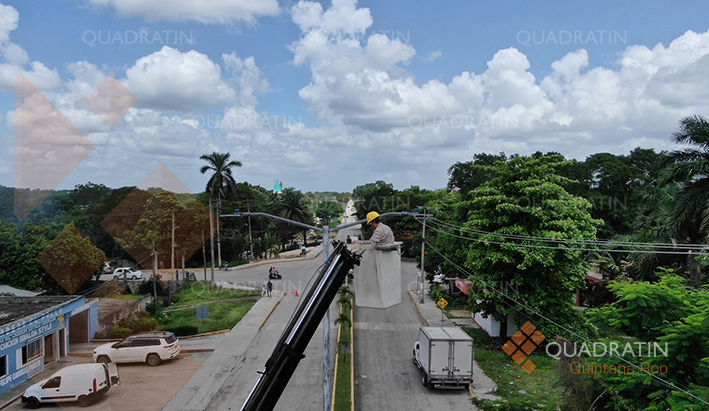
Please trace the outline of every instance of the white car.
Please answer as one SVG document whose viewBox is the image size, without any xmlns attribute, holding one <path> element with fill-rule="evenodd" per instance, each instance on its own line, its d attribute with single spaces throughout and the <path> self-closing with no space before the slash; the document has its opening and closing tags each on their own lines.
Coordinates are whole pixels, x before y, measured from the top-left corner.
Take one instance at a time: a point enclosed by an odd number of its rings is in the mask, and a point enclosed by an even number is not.
<svg viewBox="0 0 709 411">
<path fill-rule="evenodd" d="M 118 343 L 110 343 L 99 346 L 93 351 L 93 357 L 96 362 L 107 363 L 119 363 L 146 362 L 152 366 L 157 366 L 163 361 L 175 358 L 180 353 L 181 347 L 178 340 L 172 332 L 151 332 L 136 335 L 129 337 Z"/>
<path fill-rule="evenodd" d="M 34 409 L 39 407 L 41 403 L 50 403 L 76 401 L 83 407 L 89 406 L 92 402 L 106 393 L 113 385 L 119 385 L 120 381 L 116 364 L 80 364 L 68 366 L 58 371 L 49 378 L 31 386 L 25 391 L 22 397 L 22 403 L 27 404 L 28 408 Z"/>
<path fill-rule="evenodd" d="M 132 268 L 128 267 L 123 267 L 117 268 L 113 271 L 113 277 L 116 281 L 124 278 L 124 274 L 126 279 L 135 280 L 143 280 L 144 278 L 142 271 L 136 270 Z"/>
</svg>

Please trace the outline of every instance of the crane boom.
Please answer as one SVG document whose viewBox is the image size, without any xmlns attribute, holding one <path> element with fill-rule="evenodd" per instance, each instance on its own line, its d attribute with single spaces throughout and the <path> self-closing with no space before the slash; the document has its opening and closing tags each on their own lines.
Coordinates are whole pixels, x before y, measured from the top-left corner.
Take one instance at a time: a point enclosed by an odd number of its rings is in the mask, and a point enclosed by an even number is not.
<svg viewBox="0 0 709 411">
<path fill-rule="evenodd" d="M 269 411 L 273 410 L 304 354 L 306 348 L 344 281 L 350 269 L 359 264 L 361 256 L 350 252 L 344 243 L 334 240 L 333 245 L 334 250 L 326 262 L 316 274 L 313 284 L 308 290 L 304 292 L 301 301 L 287 325 L 265 367 L 242 407 L 240 411 Z"/>
</svg>

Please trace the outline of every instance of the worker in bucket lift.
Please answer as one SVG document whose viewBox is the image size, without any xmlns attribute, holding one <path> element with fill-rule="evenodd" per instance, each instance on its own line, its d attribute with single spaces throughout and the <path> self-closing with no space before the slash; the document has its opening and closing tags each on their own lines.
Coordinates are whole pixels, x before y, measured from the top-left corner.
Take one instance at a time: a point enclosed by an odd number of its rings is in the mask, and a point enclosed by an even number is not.
<svg viewBox="0 0 709 411">
<path fill-rule="evenodd" d="M 390 227 L 381 222 L 378 213 L 374 211 L 368 213 L 366 217 L 367 223 L 369 225 L 375 230 L 369 240 L 359 241 L 357 243 L 354 247 L 354 249 L 359 249 L 359 245 L 373 245 L 377 248 L 393 244 L 395 241 L 393 233 Z"/>
</svg>

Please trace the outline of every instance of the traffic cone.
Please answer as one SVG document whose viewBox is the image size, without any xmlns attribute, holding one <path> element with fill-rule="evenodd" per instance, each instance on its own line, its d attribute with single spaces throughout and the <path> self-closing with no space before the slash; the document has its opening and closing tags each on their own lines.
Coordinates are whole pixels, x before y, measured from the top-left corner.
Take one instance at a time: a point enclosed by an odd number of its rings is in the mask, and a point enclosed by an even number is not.
<svg viewBox="0 0 709 411">
<path fill-rule="evenodd" d="M 295 296 L 295 297 L 299 297 L 298 289 L 297 291 L 296 289 Z"/>
</svg>

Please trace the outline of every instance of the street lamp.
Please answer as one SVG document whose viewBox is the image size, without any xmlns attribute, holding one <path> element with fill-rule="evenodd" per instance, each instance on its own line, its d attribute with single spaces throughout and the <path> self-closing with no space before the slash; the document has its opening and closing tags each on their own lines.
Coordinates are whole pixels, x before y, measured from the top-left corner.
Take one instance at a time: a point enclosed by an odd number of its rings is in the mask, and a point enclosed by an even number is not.
<svg viewBox="0 0 709 411">
<path fill-rule="evenodd" d="M 322 233 L 323 257 L 323 261 L 327 262 L 329 255 L 329 235 L 331 231 L 336 232 L 346 228 L 366 223 L 366 219 L 341 225 L 332 229 L 328 226 L 318 227 L 271 214 L 259 212 L 249 212 L 243 213 L 239 209 L 235 209 L 234 214 L 226 215 L 221 215 L 220 218 L 225 217 L 265 217 L 280 221 Z M 331 359 L 330 348 L 331 344 L 330 339 L 330 311 L 326 310 L 323 320 L 323 411 L 331 411 L 332 395 L 332 374 L 330 368 Z M 417 214 L 409 212 L 391 212 L 382 214 L 379 217 L 394 216 L 413 216 Z"/>
</svg>

